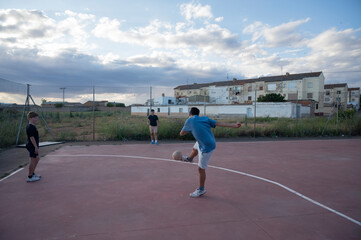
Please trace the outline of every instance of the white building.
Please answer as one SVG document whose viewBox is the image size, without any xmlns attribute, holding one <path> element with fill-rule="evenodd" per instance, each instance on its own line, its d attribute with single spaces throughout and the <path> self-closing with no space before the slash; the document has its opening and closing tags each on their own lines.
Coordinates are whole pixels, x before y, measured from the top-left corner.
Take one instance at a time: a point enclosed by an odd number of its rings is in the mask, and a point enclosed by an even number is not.
<svg viewBox="0 0 361 240">
<path fill-rule="evenodd" d="M 286 75 L 263 77 L 252 79 L 237 80 L 208 83 L 206 84 L 181 85 L 174 88 L 174 94 L 176 98 L 181 97 L 188 97 L 194 94 L 200 94 L 203 90 L 203 95 L 208 92 L 204 89 L 208 89 L 209 99 L 210 104 L 241 104 L 254 102 L 261 96 L 272 93 L 280 94 L 285 97 L 285 100 L 311 100 L 315 101 L 315 113 L 318 114 L 323 112 L 324 77 L 322 72 L 312 72 L 308 73 L 292 74 L 287 73 Z"/>
<path fill-rule="evenodd" d="M 348 88 L 348 104 L 352 105 L 356 110 L 357 112 L 360 108 L 360 88 Z"/>
</svg>

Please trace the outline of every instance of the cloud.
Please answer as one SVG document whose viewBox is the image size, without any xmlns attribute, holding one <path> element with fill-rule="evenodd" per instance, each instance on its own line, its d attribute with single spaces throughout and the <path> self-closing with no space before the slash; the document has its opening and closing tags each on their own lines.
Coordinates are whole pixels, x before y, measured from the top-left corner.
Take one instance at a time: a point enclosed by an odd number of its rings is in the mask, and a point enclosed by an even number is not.
<svg viewBox="0 0 361 240">
<path fill-rule="evenodd" d="M 256 40 L 263 39 L 268 47 L 275 47 L 294 46 L 298 46 L 303 44 L 304 39 L 301 34 L 298 33 L 297 30 L 300 25 L 309 22 L 310 18 L 300 20 L 296 21 L 291 21 L 287 23 L 282 24 L 272 28 L 268 25 L 258 21 L 246 27 L 242 32 L 246 34 L 253 34 L 252 41 L 255 42 Z"/>
<path fill-rule="evenodd" d="M 185 17 L 187 19 L 185 20 L 191 21 L 192 19 L 196 19 L 200 18 L 205 19 L 209 19 L 213 18 L 213 15 L 211 11 L 211 6 L 209 5 L 202 6 L 200 3 L 192 2 L 193 3 L 181 4 L 180 9 L 181 15 Z"/>
<path fill-rule="evenodd" d="M 39 55 L 51 56 L 53 57 L 57 56 L 68 49 L 76 49 L 81 52 L 88 52 L 88 50 L 96 48 L 96 44 L 87 44 L 87 40 L 89 36 L 87 29 L 89 23 L 93 21 L 95 17 L 89 14 L 76 13 L 68 10 L 61 14 L 56 14 L 67 17 L 64 20 L 57 22 L 53 19 L 47 16 L 44 12 L 36 10 L 8 9 L 10 10 L 0 10 L 0 18 L 4 20 L 0 22 L 0 45 L 10 48 L 36 49 Z"/>
<path fill-rule="evenodd" d="M 203 27 L 197 28 L 190 27 L 186 28 L 187 24 L 185 23 L 177 23 L 175 26 L 168 23 L 164 23 L 158 20 L 152 21 L 147 27 L 135 28 L 124 31 L 120 28 L 121 24 L 117 19 L 102 18 L 92 32 L 97 38 L 105 38 L 116 42 L 141 45 L 141 47 L 145 45 L 152 48 L 166 48 L 170 49 L 189 48 L 195 47 L 205 51 L 223 53 L 231 53 L 235 51 L 240 51 L 243 45 L 236 34 L 231 33 L 228 29 L 222 28 L 216 24 L 208 24 Z"/>
<path fill-rule="evenodd" d="M 219 17 L 215 19 L 215 22 L 221 22 L 225 19 L 223 17 Z"/>
</svg>

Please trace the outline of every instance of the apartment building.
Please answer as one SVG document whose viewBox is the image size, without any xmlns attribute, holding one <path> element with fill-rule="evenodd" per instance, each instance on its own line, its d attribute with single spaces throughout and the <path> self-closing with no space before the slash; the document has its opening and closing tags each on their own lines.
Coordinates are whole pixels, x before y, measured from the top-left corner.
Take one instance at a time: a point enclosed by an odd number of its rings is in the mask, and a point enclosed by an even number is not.
<svg viewBox="0 0 361 240">
<path fill-rule="evenodd" d="M 330 114 L 332 110 L 333 107 L 337 104 L 338 104 L 338 106 L 344 110 L 346 110 L 347 106 L 348 94 L 348 88 L 347 83 L 340 83 L 338 84 L 328 84 L 324 85 L 324 113 L 326 114 Z"/>
<path fill-rule="evenodd" d="M 193 95 L 205 95 L 209 96 L 209 103 L 214 104 L 249 104 L 255 101 L 259 97 L 271 93 L 281 94 L 287 100 L 311 100 L 315 101 L 315 113 L 319 113 L 323 112 L 323 108 L 324 77 L 322 72 L 312 72 L 308 73 L 292 74 L 287 73 L 284 75 L 263 77 L 251 79 L 238 80 L 234 79 L 230 81 L 215 82 L 202 84 L 182 85 L 174 88 L 174 93 L 176 98 L 185 97 L 189 97 Z"/>
<path fill-rule="evenodd" d="M 352 107 L 356 109 L 358 111 L 360 108 L 360 88 L 348 88 L 348 105 L 352 105 Z"/>
</svg>

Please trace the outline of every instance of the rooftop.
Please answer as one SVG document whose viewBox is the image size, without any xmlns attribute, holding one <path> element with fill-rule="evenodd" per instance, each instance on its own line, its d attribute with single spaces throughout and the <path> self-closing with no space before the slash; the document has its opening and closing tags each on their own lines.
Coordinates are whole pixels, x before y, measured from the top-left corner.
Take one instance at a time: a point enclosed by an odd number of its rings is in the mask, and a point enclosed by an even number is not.
<svg viewBox="0 0 361 240">
<path fill-rule="evenodd" d="M 204 87 L 215 86 L 227 86 L 242 85 L 246 83 L 261 82 L 268 82 L 285 81 L 300 80 L 305 78 L 314 77 L 318 77 L 323 73 L 321 72 L 311 72 L 309 73 L 290 74 L 288 73 L 285 75 L 272 76 L 255 78 L 251 79 L 244 79 L 240 80 L 234 79 L 230 81 L 223 81 L 207 83 L 199 84 L 184 85 L 180 85 L 174 88 L 175 89 L 183 90 L 194 89 L 199 89 Z"/>
</svg>

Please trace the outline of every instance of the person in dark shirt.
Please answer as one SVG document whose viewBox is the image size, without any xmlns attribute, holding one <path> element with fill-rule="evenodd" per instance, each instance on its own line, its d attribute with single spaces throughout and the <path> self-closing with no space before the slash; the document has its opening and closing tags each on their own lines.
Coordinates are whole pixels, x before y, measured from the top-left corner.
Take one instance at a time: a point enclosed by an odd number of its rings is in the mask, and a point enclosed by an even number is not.
<svg viewBox="0 0 361 240">
<path fill-rule="evenodd" d="M 151 138 L 151 144 L 159 145 L 158 144 L 158 137 L 157 135 L 158 131 L 158 127 L 159 121 L 158 116 L 154 114 L 154 110 L 152 109 L 147 121 L 149 126 Z"/>
<path fill-rule="evenodd" d="M 29 123 L 26 128 L 27 138 L 27 140 L 26 147 L 29 152 L 29 158 L 30 156 L 29 163 L 29 174 L 27 180 L 27 182 L 34 182 L 40 180 L 41 176 L 36 174 L 35 175 L 35 170 L 38 163 L 40 159 L 39 154 L 39 135 L 36 126 L 38 123 L 38 114 L 34 112 L 29 112 L 27 116 L 29 121 Z"/>
</svg>

